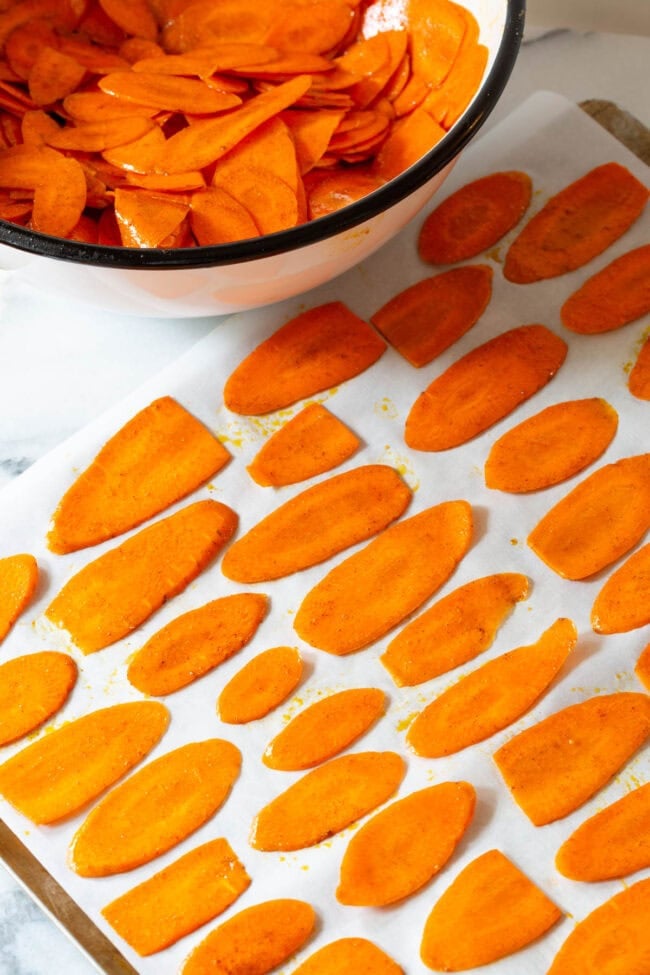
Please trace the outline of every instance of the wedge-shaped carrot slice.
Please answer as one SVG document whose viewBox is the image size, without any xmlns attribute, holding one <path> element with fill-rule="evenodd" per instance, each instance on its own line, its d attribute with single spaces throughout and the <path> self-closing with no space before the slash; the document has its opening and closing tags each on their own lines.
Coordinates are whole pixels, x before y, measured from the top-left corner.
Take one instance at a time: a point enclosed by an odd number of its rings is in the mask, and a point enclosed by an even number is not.
<svg viewBox="0 0 650 975">
<path fill-rule="evenodd" d="M 489 737 L 511 724 L 531 707 L 547 689 L 559 671 L 577 640 L 576 626 L 569 619 L 558 619 L 534 644 L 517 648 L 496 658 L 462 678 L 433 700 L 415 719 L 408 729 L 407 741 L 417 754 L 426 757 L 439 757 L 452 754 Z"/>
<path fill-rule="evenodd" d="M 563 709 L 520 733 L 499 748 L 494 759 L 514 799 L 534 825 L 540 826 L 562 818 L 577 809 L 609 781 L 612 777 L 650 735 L 650 699 L 640 693 L 622 692 L 591 698 Z"/>
<path fill-rule="evenodd" d="M 527 538 L 529 546 L 553 571 L 566 578 L 575 580 L 589 577 L 624 555 L 639 541 L 650 525 L 650 454 L 642 454 L 620 460 L 598 469 L 578 485 L 543 517 Z"/>
<path fill-rule="evenodd" d="M 173 620 L 150 638 L 131 660 L 127 673 L 129 681 L 145 694 L 159 696 L 167 695 L 193 682 L 231 657 L 252 639 L 267 611 L 267 596 L 255 593 L 238 593 L 214 600 Z"/>
<path fill-rule="evenodd" d="M 349 905 L 380 907 L 402 900 L 421 888 L 444 867 L 471 822 L 475 805 L 475 789 L 467 782 L 445 782 L 413 793 L 395 802 L 369 820 L 352 838 L 342 860 L 336 897 L 341 903 Z"/>
<path fill-rule="evenodd" d="M 492 269 L 485 264 L 453 269 L 418 282 L 395 296 L 371 317 L 371 321 L 398 352 L 414 366 L 421 367 L 432 361 L 453 344 L 477 322 L 490 300 L 492 288 Z"/>
<path fill-rule="evenodd" d="M 220 719 L 226 723 L 243 724 L 262 718 L 285 700 L 299 684 L 303 671 L 302 660 L 297 650 L 291 647 L 279 646 L 262 652 L 248 662 L 224 687 L 217 702 L 217 708 Z"/>
<path fill-rule="evenodd" d="M 163 242 L 181 226 L 189 211 L 189 202 L 184 199 L 135 187 L 117 187 L 114 194 L 115 214 L 121 237 L 122 244 L 127 247 L 154 247 L 163 246 Z"/>
<path fill-rule="evenodd" d="M 618 413 L 606 400 L 599 397 L 561 402 L 548 407 L 508 431 L 493 444 L 485 464 L 485 482 L 489 488 L 514 493 L 522 493 L 543 489 L 567 479 L 586 468 L 602 454 L 615 436 L 618 424 Z"/>
<path fill-rule="evenodd" d="M 591 616 L 592 627 L 596 632 L 606 634 L 629 632 L 650 623 L 650 544 L 646 544 L 627 559 L 606 582 L 597 595 L 592 607 Z"/>
<path fill-rule="evenodd" d="M 529 584 L 526 576 L 516 573 L 500 573 L 474 580 L 451 592 L 406 626 L 390 643 L 380 659 L 398 686 L 412 686 L 425 682 L 469 661 L 491 646 L 497 631 L 516 603 L 526 598 L 529 592 Z"/>
<path fill-rule="evenodd" d="M 527 174 L 519 171 L 504 171 L 490 174 L 463 186 L 448 197 L 431 212 L 424 221 L 418 239 L 418 250 L 421 258 L 428 263 L 444 265 L 459 262 L 476 256 L 495 245 L 502 237 L 518 223 L 529 206 L 532 190 L 531 181 Z"/>
<path fill-rule="evenodd" d="M 297 612 L 294 627 L 301 638 L 315 647 L 337 655 L 345 655 L 364 647 L 383 636 L 394 626 L 416 609 L 446 581 L 471 544 L 472 514 L 470 506 L 464 501 L 452 501 L 437 505 L 390 527 L 363 549 L 344 560 L 307 594 Z"/>
<path fill-rule="evenodd" d="M 266 901 L 243 910 L 223 923 L 204 939 L 189 956 L 181 970 L 181 975 L 203 975 L 207 972 L 222 972 L 231 975 L 266 975 L 285 962 L 307 942 L 315 928 L 316 916 L 312 907 L 304 901 L 286 898 Z"/>
<path fill-rule="evenodd" d="M 350 457 L 360 447 L 360 440 L 350 429 L 321 404 L 312 403 L 305 407 L 268 439 L 247 468 L 250 475 L 259 485 L 279 487 L 300 482 L 332 469 Z"/>
<path fill-rule="evenodd" d="M 87 565 L 69 580 L 47 608 L 45 614 L 52 623 L 65 629 L 84 653 L 91 653 L 110 645 L 130 633 L 169 599 L 180 592 L 206 567 L 236 530 L 237 516 L 230 508 L 216 501 L 206 500 L 189 505 L 170 516 L 147 527 Z"/>
<path fill-rule="evenodd" d="M 37 586 L 39 574 L 38 565 L 35 558 L 30 554 L 21 553 L 0 558 L 0 642 L 5 638 L 13 625 L 32 600 Z"/>
<path fill-rule="evenodd" d="M 212 817 L 225 801 L 240 769 L 241 757 L 239 750 L 229 742 L 218 738 L 184 745 L 154 760 L 110 792 L 89 814 L 74 836 L 70 850 L 70 864 L 79 876 L 96 877 L 126 872 L 152 860 L 181 842 Z"/>
<path fill-rule="evenodd" d="M 329 478 L 305 490 L 273 511 L 232 545 L 222 561 L 222 570 L 229 579 L 250 583 L 280 578 L 321 562 L 382 530 L 405 510 L 411 498 L 411 491 L 394 469 L 386 465 L 366 465 Z"/>
<path fill-rule="evenodd" d="M 628 387 L 631 394 L 637 398 L 643 400 L 650 400 L 650 340 L 646 340 L 641 347 L 636 360 L 630 372 L 628 379 Z"/>
<path fill-rule="evenodd" d="M 33 743 L 0 766 L 0 793 L 20 812 L 37 824 L 50 824 L 76 814 L 144 758 L 164 734 L 169 722 L 169 713 L 167 707 L 155 702 L 137 702 L 116 705 L 93 712 L 67 724 Z"/>
<path fill-rule="evenodd" d="M 404 975 L 403 969 L 373 943 L 364 938 L 346 937 L 330 943 L 321 948 L 295 969 L 294 975 Z"/>
<path fill-rule="evenodd" d="M 39 727 L 64 705 L 77 680 L 77 666 L 71 657 L 64 653 L 44 651 L 11 659 L 0 666 L 0 745 L 5 745 L 18 740 Z"/>
<path fill-rule="evenodd" d="M 493 962 L 510 955 L 538 939 L 560 919 L 562 911 L 502 853 L 495 849 L 481 855 L 464 868 L 434 906 L 426 922 L 421 945 L 421 958 L 428 967 L 437 971 L 463 971 Z"/>
<path fill-rule="evenodd" d="M 622 255 L 589 279 L 565 301 L 560 312 L 563 325 L 572 331 L 581 334 L 599 334 L 617 329 L 639 318 L 650 311 L 650 243 Z"/>
<path fill-rule="evenodd" d="M 269 744 L 265 750 L 262 759 L 265 765 L 278 770 L 293 771 L 311 768 L 335 756 L 363 734 L 383 713 L 385 706 L 385 693 L 377 688 L 351 688 L 327 696 L 297 714 Z"/>
<path fill-rule="evenodd" d="M 62 555 L 103 541 L 135 527 L 193 491 L 219 471 L 229 459 L 229 452 L 203 425 L 171 397 L 163 397 L 154 401 L 129 420 L 102 448 L 91 464 L 74 482 L 57 506 L 48 535 L 48 548 Z"/>
<path fill-rule="evenodd" d="M 266 851 L 290 851 L 309 847 L 342 830 L 387 800 L 397 790 L 405 771 L 405 761 L 395 752 L 361 752 L 337 757 L 310 771 L 273 800 L 258 813 L 253 824 L 250 843 L 256 849 Z"/>
<path fill-rule="evenodd" d="M 500 334 L 474 349 L 455 362 L 433 381 L 414 403 L 406 420 L 405 435 L 406 443 L 414 449 L 425 451 L 441 451 L 461 445 L 478 435 L 509 414 L 548 383 L 563 363 L 567 352 L 566 343 L 543 325 L 534 324 L 517 327 Z"/>
<path fill-rule="evenodd" d="M 227 380 L 224 390 L 224 404 L 233 412 L 246 415 L 260 415 L 289 406 L 301 399 L 315 394 L 352 378 L 371 366 L 385 351 L 386 345 L 367 323 L 355 315 L 341 302 L 331 302 L 308 310 L 291 319 L 245 358 Z"/>
<path fill-rule="evenodd" d="M 147 880 L 122 895 L 102 909 L 102 914 L 120 936 L 141 956 L 147 956 L 163 950 L 225 911 L 250 886 L 250 877 L 227 841 L 220 838 L 208 842 L 192 850 Z"/>
<path fill-rule="evenodd" d="M 615 895 L 593 911 L 578 924 L 561 947 L 546 975 L 575 975 L 594 972 L 604 975 L 642 975 L 647 968 L 647 928 L 650 909 L 650 878 L 637 883 Z"/>
<path fill-rule="evenodd" d="M 610 162 L 593 169 L 549 199 L 543 207 L 524 227 L 508 250 L 504 265 L 504 276 L 510 281 L 523 284 L 559 276 L 582 266 L 601 253 L 628 230 L 642 213 L 648 198 L 648 190 L 631 172 L 618 163 Z"/>
</svg>

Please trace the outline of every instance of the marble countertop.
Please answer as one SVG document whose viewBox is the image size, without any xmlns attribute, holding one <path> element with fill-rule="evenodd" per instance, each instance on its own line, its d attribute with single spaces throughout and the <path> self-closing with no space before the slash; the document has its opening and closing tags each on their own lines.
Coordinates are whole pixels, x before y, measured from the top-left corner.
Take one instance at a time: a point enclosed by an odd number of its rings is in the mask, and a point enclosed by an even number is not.
<svg viewBox="0 0 650 975">
<path fill-rule="evenodd" d="M 0 272 L 0 489 L 34 461 L 125 396 L 213 328 L 218 319 L 164 320 L 119 317 L 38 293 L 16 282 L 7 272 Z M 650 37 L 571 30 L 534 29 L 530 26 L 510 83 L 487 124 L 493 126 L 537 89 L 553 90 L 577 102 L 591 98 L 611 100 L 650 127 L 650 108 L 647 98 L 647 67 L 650 54 Z M 0 866 L 0 975 L 50 975 L 55 972 L 67 975 L 88 975 L 97 970 Z"/>
</svg>

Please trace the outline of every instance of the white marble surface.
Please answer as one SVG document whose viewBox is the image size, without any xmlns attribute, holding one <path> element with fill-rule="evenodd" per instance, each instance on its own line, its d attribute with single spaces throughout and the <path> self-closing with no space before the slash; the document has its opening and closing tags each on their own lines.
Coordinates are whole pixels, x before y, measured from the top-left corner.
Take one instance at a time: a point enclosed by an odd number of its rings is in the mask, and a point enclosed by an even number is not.
<svg viewBox="0 0 650 975">
<path fill-rule="evenodd" d="M 0 488 L 35 460 L 128 393 L 212 329 L 217 320 L 147 320 L 113 316 L 17 286 L 9 275 L 0 279 Z M 488 125 L 492 126 L 535 91 L 548 88 L 576 101 L 591 98 L 608 98 L 650 126 L 650 112 L 647 91 L 650 39 L 646 37 L 572 31 L 529 31 L 513 76 Z M 0 867 L 0 975 L 88 975 L 95 969 Z"/>
</svg>

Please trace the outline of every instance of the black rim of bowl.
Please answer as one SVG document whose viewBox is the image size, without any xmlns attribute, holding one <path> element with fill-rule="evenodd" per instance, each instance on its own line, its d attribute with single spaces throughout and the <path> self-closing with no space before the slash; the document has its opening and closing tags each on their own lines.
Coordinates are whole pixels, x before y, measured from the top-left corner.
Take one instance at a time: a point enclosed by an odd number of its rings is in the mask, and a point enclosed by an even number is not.
<svg viewBox="0 0 650 975">
<path fill-rule="evenodd" d="M 506 16 L 500 45 L 487 78 L 460 123 L 452 127 L 448 135 L 405 172 L 365 197 L 331 214 L 286 230 L 260 237 L 227 244 L 171 249 L 138 249 L 97 245 L 48 236 L 0 219 L 0 242 L 20 250 L 59 260 L 107 268 L 166 270 L 224 266 L 252 261 L 291 251 L 326 239 L 356 227 L 389 208 L 418 189 L 450 163 L 473 137 L 493 110 L 512 72 L 523 36 L 525 0 L 507 0 Z"/>
</svg>

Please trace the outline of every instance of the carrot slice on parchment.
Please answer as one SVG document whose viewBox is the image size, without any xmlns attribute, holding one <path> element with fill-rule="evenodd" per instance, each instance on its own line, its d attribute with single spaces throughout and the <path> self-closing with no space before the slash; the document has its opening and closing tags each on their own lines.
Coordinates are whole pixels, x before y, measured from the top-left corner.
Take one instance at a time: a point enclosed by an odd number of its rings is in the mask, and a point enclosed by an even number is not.
<svg viewBox="0 0 650 975">
<path fill-rule="evenodd" d="M 646 740 L 650 734 L 650 698 L 643 694 L 632 692 L 621 692 L 591 698 L 558 711 L 512 738 L 497 750 L 494 759 L 514 799 L 535 826 L 541 826 L 567 816 L 599 791 Z"/>
<path fill-rule="evenodd" d="M 115 705 L 93 712 L 66 724 L 31 744 L 0 766 L 0 793 L 27 818 L 40 825 L 58 822 L 80 811 L 145 757 L 166 731 L 169 721 L 169 710 L 158 702 L 135 702 Z"/>
<path fill-rule="evenodd" d="M 70 847 L 70 865 L 77 874 L 84 877 L 100 877 L 129 871 L 156 858 L 185 839 L 214 815 L 225 801 L 240 771 L 241 757 L 239 750 L 229 742 L 218 738 L 184 745 L 154 760 L 111 791 L 93 809 L 76 832 Z"/>
<path fill-rule="evenodd" d="M 35 593 L 39 575 L 37 560 L 31 554 L 21 553 L 0 558 L 0 642 L 5 638 L 16 621 L 30 603 Z"/>
<path fill-rule="evenodd" d="M 482 854 L 464 868 L 434 906 L 426 922 L 421 945 L 421 958 L 428 967 L 437 971 L 463 971 L 494 962 L 522 949 L 545 934 L 563 914 L 548 897 L 499 850 L 494 849 Z"/>
<path fill-rule="evenodd" d="M 642 400 L 650 400 L 650 340 L 646 339 L 642 344 L 628 378 L 628 387 L 631 394 L 635 397 Z"/>
<path fill-rule="evenodd" d="M 646 544 L 630 556 L 609 578 L 596 596 L 591 613 L 591 624 L 596 633 L 608 634 L 628 632 L 650 623 L 650 544 Z"/>
<path fill-rule="evenodd" d="M 561 320 L 565 327 L 578 334 L 599 334 L 617 329 L 650 312 L 650 244 L 646 244 L 622 255 L 590 278 L 564 302 L 560 310 Z"/>
<path fill-rule="evenodd" d="M 0 666 L 0 746 L 16 741 L 38 728 L 64 705 L 77 680 L 77 667 L 73 659 L 65 653 L 44 651 L 13 658 Z"/>
<path fill-rule="evenodd" d="M 402 900 L 427 884 L 447 863 L 472 820 L 475 806 L 475 790 L 468 782 L 444 782 L 410 794 L 387 807 L 362 826 L 349 843 L 341 863 L 339 885 L 336 892 L 337 900 L 346 905 L 380 907 Z"/>
<path fill-rule="evenodd" d="M 294 975 L 404 975 L 403 969 L 379 948 L 367 939 L 355 937 L 345 937 L 329 943 L 310 956 L 294 971 Z"/>
<path fill-rule="evenodd" d="M 87 565 L 69 580 L 47 608 L 45 614 L 52 623 L 65 629 L 84 653 L 91 653 L 110 645 L 130 633 L 169 599 L 180 592 L 206 567 L 236 530 L 237 516 L 230 508 L 216 501 L 206 500 L 189 505 L 174 514 L 147 527 Z"/>
<path fill-rule="evenodd" d="M 217 704 L 218 715 L 223 722 L 234 724 L 243 724 L 259 719 L 272 711 L 288 697 L 298 685 L 302 677 L 303 667 L 300 655 L 294 647 L 278 646 L 264 651 L 253 658 L 238 671 L 224 687 L 219 696 Z"/>
</svg>

